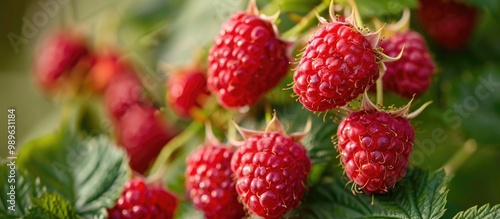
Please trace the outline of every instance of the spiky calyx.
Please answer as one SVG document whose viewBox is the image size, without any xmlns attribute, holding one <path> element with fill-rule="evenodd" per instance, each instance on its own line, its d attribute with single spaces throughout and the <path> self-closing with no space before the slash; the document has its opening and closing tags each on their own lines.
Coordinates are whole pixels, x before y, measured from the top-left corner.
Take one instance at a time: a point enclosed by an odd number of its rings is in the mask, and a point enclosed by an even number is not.
<svg viewBox="0 0 500 219">
<path fill-rule="evenodd" d="M 242 145 L 237 149 L 231 161 L 231 167 L 235 174 L 236 186 L 236 190 L 240 196 L 240 200 L 251 213 L 267 219 L 279 218 L 286 213 L 298 205 L 303 194 L 306 188 L 305 183 L 311 167 L 311 163 L 306 150 L 300 143 L 296 142 L 305 136 L 305 133 L 299 133 L 288 135 L 285 134 L 280 123 L 275 116 L 264 132 L 258 132 L 239 128 L 240 132 L 246 138 Z"/>
<path fill-rule="evenodd" d="M 380 42 L 380 46 L 388 56 L 397 56 L 403 47 L 406 49 L 400 59 L 386 64 L 386 71 L 383 77 L 383 87 L 409 99 L 422 95 L 430 85 L 432 75 L 435 71 L 435 66 L 424 40 L 420 34 L 409 29 L 408 31 L 397 33 L 393 35 L 389 38 Z"/>
<path fill-rule="evenodd" d="M 233 173 L 231 169 L 230 163 L 234 152 L 234 148 L 215 142 L 207 142 L 202 145 L 187 158 L 186 181 L 186 190 L 190 198 L 195 206 L 204 212 L 206 218 L 224 218 L 237 219 L 245 216 L 245 212 L 243 206 L 238 200 L 238 196 L 232 179 Z"/>
<path fill-rule="evenodd" d="M 368 194 L 375 193 L 386 193 L 405 175 L 409 161 L 409 157 L 413 147 L 415 135 L 414 130 L 409 121 L 421 112 L 429 103 L 424 104 L 422 107 L 413 113 L 408 113 L 411 101 L 408 105 L 398 110 L 385 112 L 380 110 L 370 101 L 365 93 L 361 109 L 351 113 L 340 124 L 337 131 L 337 142 L 336 147 L 340 154 L 342 164 L 346 174 L 353 182 L 353 192 L 357 192 L 361 190 Z"/>
<path fill-rule="evenodd" d="M 217 96 L 219 103 L 228 108 L 241 108 L 253 105 L 263 94 L 275 87 L 286 74 L 289 67 L 289 59 L 287 54 L 288 44 L 279 38 L 276 27 L 272 24 L 272 19 L 260 16 L 253 0 L 251 1 L 248 11 L 235 14 L 227 21 L 223 24 L 214 44 L 210 50 L 208 58 L 209 63 L 208 76 L 208 85 L 210 90 Z"/>
<path fill-rule="evenodd" d="M 173 218 L 174 213 L 178 205 L 177 199 L 170 193 L 161 187 L 159 186 L 149 186 L 140 178 L 133 178 L 126 183 L 123 191 L 115 206 L 111 209 L 108 209 L 108 214 L 110 219 L 138 218 L 149 219 L 161 218 L 164 219 L 169 219 Z"/>
</svg>

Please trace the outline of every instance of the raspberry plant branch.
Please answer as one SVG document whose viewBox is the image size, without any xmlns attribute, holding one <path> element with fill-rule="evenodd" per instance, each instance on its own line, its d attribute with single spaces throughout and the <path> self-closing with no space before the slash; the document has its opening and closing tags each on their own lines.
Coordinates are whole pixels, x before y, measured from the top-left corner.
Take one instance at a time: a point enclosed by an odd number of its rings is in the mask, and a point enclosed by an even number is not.
<svg viewBox="0 0 500 219">
<path fill-rule="evenodd" d="M 327 10 L 329 7 L 329 1 L 321 1 L 323 2 L 319 5 L 313 10 L 303 17 L 300 22 L 290 29 L 284 33 L 283 32 L 282 37 L 287 39 L 295 37 L 300 34 L 306 31 L 312 26 L 316 25 L 317 23 L 317 19 L 316 14 L 320 14 Z"/>
<path fill-rule="evenodd" d="M 376 101 L 377 105 L 382 106 L 383 106 L 383 83 L 382 79 L 384 74 L 385 73 L 381 70 L 379 78 L 376 81 Z"/>
<path fill-rule="evenodd" d="M 167 162 L 170 157 L 174 151 L 181 147 L 195 135 L 203 128 L 204 124 L 197 122 L 192 122 L 184 131 L 175 137 L 170 141 L 166 144 L 151 167 L 151 175 L 155 177 L 161 176 L 164 172 L 164 168 L 162 168 Z"/>
<path fill-rule="evenodd" d="M 474 154 L 477 149 L 477 145 L 476 140 L 472 139 L 468 139 L 463 145 L 446 163 L 443 167 L 444 171 L 445 171 L 446 175 L 451 175 L 455 173 L 460 167 L 464 165 L 467 160 Z"/>
<path fill-rule="evenodd" d="M 173 153 L 196 135 L 199 131 L 203 129 L 205 121 L 209 120 L 208 115 L 210 115 L 218 113 L 222 113 L 223 117 L 216 124 L 223 124 L 230 120 L 235 114 L 230 111 L 226 111 L 219 106 L 214 98 L 211 98 L 206 104 L 206 108 L 203 112 L 199 112 L 200 116 L 203 120 L 195 121 L 191 122 L 189 126 L 181 133 L 175 137 L 165 145 L 151 167 L 150 174 L 153 180 L 160 177 L 164 174 L 167 169 L 166 164 L 167 166 L 168 161 Z M 217 112 L 221 110 L 225 112 Z"/>
<path fill-rule="evenodd" d="M 74 0 L 70 2 L 71 12 L 71 22 L 69 23 L 76 23 L 78 19 L 78 12 L 76 0 Z"/>
</svg>

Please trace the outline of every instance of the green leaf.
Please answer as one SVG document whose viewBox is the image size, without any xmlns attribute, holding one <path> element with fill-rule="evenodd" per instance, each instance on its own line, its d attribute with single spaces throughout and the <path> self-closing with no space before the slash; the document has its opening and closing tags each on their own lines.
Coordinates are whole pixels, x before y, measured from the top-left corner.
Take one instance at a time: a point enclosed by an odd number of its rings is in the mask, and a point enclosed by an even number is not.
<svg viewBox="0 0 500 219">
<path fill-rule="evenodd" d="M 27 171 L 31 174 L 38 176 L 50 192 L 56 192 L 69 201 L 76 210 L 79 216 L 86 218 L 95 217 L 103 217 L 107 215 L 106 208 L 112 207 L 115 201 L 119 196 L 130 174 L 128 167 L 128 162 L 123 151 L 119 149 L 107 139 L 102 137 L 83 139 L 64 131 L 59 133 L 54 134 L 37 139 L 27 143 L 18 154 L 19 169 Z"/>
<path fill-rule="evenodd" d="M 33 206 L 30 210 L 28 217 L 30 218 L 51 219 L 68 219 L 79 218 L 76 213 L 75 210 L 71 204 L 57 193 L 45 193 L 41 198 L 32 197 Z"/>
<path fill-rule="evenodd" d="M 462 211 L 453 217 L 453 219 L 491 219 L 500 218 L 500 204 L 492 207 L 491 208 L 489 204 L 485 204 L 487 205 L 484 205 L 478 209 L 477 206 L 472 207 L 465 211 Z"/>
<path fill-rule="evenodd" d="M 10 169 L 11 165 L 7 165 L 9 162 L 5 163 L 2 163 L 0 167 L 0 182 L 2 182 L 1 190 L 0 195 L 0 218 L 22 217 L 28 213 L 28 209 L 32 204 L 30 197 L 39 197 L 43 195 L 46 191 L 45 187 L 41 184 L 40 180 L 29 176 L 21 172 L 16 168 Z M 9 178 L 10 175 L 16 175 L 13 178 Z M 13 193 L 14 197 L 15 198 L 11 199 L 11 194 Z M 14 189 L 11 189 L 11 186 L 14 186 Z M 14 200 L 14 202 L 9 200 Z"/>
<path fill-rule="evenodd" d="M 373 196 L 374 203 L 372 206 L 372 196 L 363 194 L 354 195 L 350 190 L 350 186 L 346 186 L 346 182 L 342 176 L 338 176 L 333 179 L 327 179 L 325 183 L 319 185 L 312 188 L 304 199 L 303 204 L 296 213 L 297 218 L 406 218 L 439 218 L 444 214 L 446 201 L 447 192 L 446 185 L 448 180 L 443 171 L 433 173 L 415 168 L 411 168 L 403 179 L 387 194 Z"/>
</svg>

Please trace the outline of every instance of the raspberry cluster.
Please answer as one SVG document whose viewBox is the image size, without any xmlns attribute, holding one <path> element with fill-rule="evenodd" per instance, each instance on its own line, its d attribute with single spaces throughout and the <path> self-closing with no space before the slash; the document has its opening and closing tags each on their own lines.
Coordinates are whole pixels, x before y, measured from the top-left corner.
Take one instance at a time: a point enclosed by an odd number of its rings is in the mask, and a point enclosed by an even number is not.
<svg viewBox="0 0 500 219">
<path fill-rule="evenodd" d="M 101 70 L 102 73 L 110 75 L 106 85 L 102 85 L 103 89 L 103 99 L 104 105 L 115 127 L 115 132 L 119 146 L 125 148 L 130 159 L 130 165 L 132 169 L 140 173 L 144 173 L 149 167 L 166 143 L 175 136 L 176 132 L 174 128 L 166 122 L 162 114 L 157 108 L 153 107 L 151 102 L 144 94 L 143 88 L 138 73 L 126 62 L 116 59 L 112 59 L 113 63 L 109 63 L 107 68 L 97 69 L 96 71 Z M 109 56 L 103 56 L 104 59 Z M 108 62 L 111 60 L 104 60 Z"/>
<path fill-rule="evenodd" d="M 191 119 L 195 122 L 222 123 L 227 120 L 218 121 L 220 115 L 230 115 L 238 109 L 257 108 L 259 99 L 277 86 L 290 70 L 289 43 L 279 37 L 278 27 L 274 23 L 279 16 L 269 17 L 260 14 L 252 0 L 247 11 L 235 13 L 223 24 L 206 56 L 208 67 L 201 63 L 173 70 L 165 84 L 166 107 L 159 107 L 161 101 L 155 101 L 143 85 L 141 74 L 118 50 L 110 48 L 91 50 L 84 36 L 72 31 L 55 32 L 41 45 L 34 62 L 34 74 L 36 82 L 46 91 L 65 91 L 65 85 L 79 92 L 87 92 L 98 95 L 113 126 L 112 131 L 118 145 L 126 150 L 131 168 L 137 174 L 153 174 L 156 178 L 163 172 L 147 173 L 161 151 L 157 164 L 170 165 L 171 161 L 186 154 L 181 148 L 197 130 L 190 129 L 174 141 L 170 156 L 161 150 L 177 135 L 177 129 L 164 117 L 172 112 L 184 121 Z M 357 9 L 354 4 L 351 16 L 333 16 L 335 8 L 331 5 L 331 23 L 319 17 L 320 25 L 308 38 L 293 72 L 293 91 L 304 108 L 315 113 L 331 110 L 343 110 L 349 113 L 338 125 L 335 145 L 346 174 L 353 184 L 353 192 L 363 191 L 368 194 L 386 193 L 405 175 L 416 136 L 410 120 L 420 113 L 427 104 L 413 113 L 409 113 L 410 104 L 398 110 L 383 110 L 382 86 L 407 98 L 420 97 L 429 86 L 435 65 L 423 37 L 411 30 L 397 32 L 380 41 L 382 31 L 370 32 L 366 26 L 357 25 Z M 207 132 L 207 140 L 186 157 L 185 191 L 190 201 L 208 218 L 242 218 L 248 215 L 271 219 L 281 218 L 299 205 L 307 189 L 306 183 L 312 167 L 308 152 L 301 142 L 310 129 L 310 122 L 304 132 L 287 134 L 275 114 L 263 132 L 236 127 L 244 139 L 239 142 L 229 137 L 227 145 L 216 141 L 212 132 Z M 176 197 L 160 186 L 147 185 L 142 178 L 135 177 L 128 182 L 113 208 L 108 210 L 109 218 L 173 218 L 178 205 Z M 434 39 L 450 49 L 465 45 L 466 37 L 462 32 L 470 32 L 472 22 L 460 16 L 475 14 L 455 5 L 438 4 L 458 14 L 455 18 L 442 19 L 437 17 L 430 1 L 421 0 L 420 10 L 421 21 Z M 374 89 L 377 79 L 378 107 L 369 100 L 367 89 Z M 460 32 L 438 33 L 461 22 L 465 24 Z M 238 119 L 256 118 L 261 111 L 255 110 L 243 116 L 233 116 Z M 352 109 L 351 103 L 364 93 L 360 108 Z M 218 129 L 226 129 L 223 125 L 218 124 Z M 207 98 L 213 94 L 214 99 Z"/>
</svg>

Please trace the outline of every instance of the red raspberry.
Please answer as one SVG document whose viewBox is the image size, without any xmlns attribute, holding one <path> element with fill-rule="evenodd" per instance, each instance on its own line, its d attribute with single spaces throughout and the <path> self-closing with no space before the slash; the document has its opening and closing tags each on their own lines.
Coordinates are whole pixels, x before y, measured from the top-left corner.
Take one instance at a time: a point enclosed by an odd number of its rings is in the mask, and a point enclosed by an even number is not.
<svg viewBox="0 0 500 219">
<path fill-rule="evenodd" d="M 450 0 L 420 0 L 420 4 L 418 10 L 418 17 L 422 25 L 431 38 L 437 43 L 445 48 L 453 50 L 462 48 L 466 44 L 470 37 L 477 22 L 478 12 L 476 8 L 458 1 Z"/>
<path fill-rule="evenodd" d="M 131 106 L 148 102 L 142 99 L 142 88 L 141 83 L 138 77 L 130 69 L 126 68 L 117 67 L 112 71 L 116 71 L 113 74 L 115 75 L 105 91 L 104 96 L 104 103 L 105 107 L 113 119 L 114 120 L 119 120 L 127 111 Z"/>
<path fill-rule="evenodd" d="M 167 83 L 167 101 L 174 111 L 180 116 L 184 118 L 191 118 L 191 111 L 195 108 L 201 108 L 204 102 L 206 97 L 210 94 L 207 87 L 207 79 L 205 75 L 201 70 L 197 69 L 185 69 L 173 75 Z"/>
<path fill-rule="evenodd" d="M 405 45 L 405 48 L 402 57 L 397 61 L 385 63 L 387 69 L 383 78 L 383 83 L 384 87 L 399 94 L 404 97 L 412 99 L 413 95 L 419 96 L 422 95 L 429 86 L 433 74 L 435 70 L 435 66 L 423 38 L 416 32 L 410 30 L 402 33 L 397 33 L 389 38 L 380 42 L 380 46 L 384 49 L 384 53 L 390 56 L 397 56 Z"/>
<path fill-rule="evenodd" d="M 247 138 L 242 145 L 236 151 L 231 161 L 231 167 L 235 174 L 236 184 L 236 190 L 240 196 L 240 199 L 250 212 L 264 218 L 268 219 L 279 218 L 298 205 L 305 189 L 305 183 L 311 167 L 311 162 L 304 147 L 292 137 L 284 134 L 280 124 L 277 131 L 267 131 L 260 133 L 253 132 L 252 137 Z"/>
<path fill-rule="evenodd" d="M 215 43 L 209 52 L 208 87 L 215 94 L 222 105 L 229 108 L 239 108 L 252 105 L 264 94 L 277 85 L 282 78 L 286 75 L 289 65 L 289 59 L 287 55 L 287 43 L 279 39 L 275 27 L 270 21 L 260 18 L 256 9 L 252 9 L 249 13 L 238 13 L 234 15 L 227 21 L 222 26 L 221 30 L 215 40 Z"/>
<path fill-rule="evenodd" d="M 369 87 L 374 84 L 379 75 L 379 70 L 375 52 L 371 43 L 354 25 L 346 22 L 333 21 L 329 23 L 325 23 L 309 38 L 301 59 L 294 74 L 294 92 L 299 96 L 299 100 L 309 111 L 324 111 L 345 105 L 349 102 L 356 98 Z"/>
<path fill-rule="evenodd" d="M 108 214 L 110 219 L 140 218 L 143 219 L 155 219 L 159 218 L 164 219 L 169 219 L 173 218 L 174 213 L 178 205 L 176 198 L 170 193 L 161 187 L 159 186 L 148 187 L 141 178 L 134 178 L 127 182 L 121 196 L 117 201 L 116 205 L 112 209 L 108 209 Z"/>
<path fill-rule="evenodd" d="M 116 76 L 119 72 L 126 71 L 126 64 L 118 60 L 120 57 L 119 53 L 106 51 L 106 52 L 95 55 L 94 59 L 94 63 L 88 75 L 90 83 L 92 87 L 95 92 L 100 93 L 104 92 L 108 86 L 112 83 Z"/>
<path fill-rule="evenodd" d="M 410 114 L 408 112 L 411 102 L 403 108 L 395 111 L 385 112 L 380 111 L 369 99 L 365 92 L 361 109 L 352 113 L 341 122 L 337 130 L 337 137 L 338 141 L 337 148 L 340 154 L 342 164 L 348 177 L 355 182 L 353 192 L 358 191 L 357 185 L 368 194 L 375 193 L 386 193 L 399 180 L 405 175 L 414 142 L 414 130 L 408 120 L 418 115 L 430 102 L 426 103 L 418 110 Z"/>
<path fill-rule="evenodd" d="M 165 144 L 172 139 L 175 133 L 163 120 L 160 111 L 154 108 L 136 104 L 131 106 L 119 121 L 117 121 L 117 134 L 119 146 L 120 145 L 125 148 L 130 158 L 130 165 L 132 169 L 140 173 L 144 173 L 157 156 Z"/>
<path fill-rule="evenodd" d="M 88 56 L 88 51 L 84 36 L 76 31 L 67 29 L 62 29 L 49 34 L 42 41 L 36 50 L 33 66 L 33 71 L 36 83 L 45 91 L 51 91 L 59 87 L 63 81 L 67 82 L 70 73 L 76 68 L 77 64 Z"/>
<path fill-rule="evenodd" d="M 226 146 L 222 145 L 214 145 L 210 143 L 206 143 L 190 155 L 187 159 L 186 182 L 186 187 L 189 195 L 195 206 L 203 211 L 207 219 L 214 218 L 244 218 L 245 212 L 242 204 L 238 202 L 237 195 L 232 178 L 233 173 L 230 164 L 233 153 L 233 150 Z"/>
</svg>

